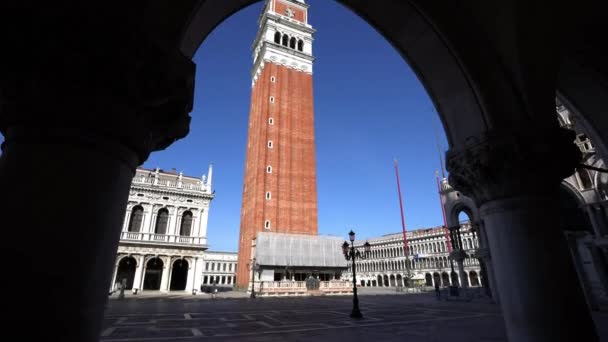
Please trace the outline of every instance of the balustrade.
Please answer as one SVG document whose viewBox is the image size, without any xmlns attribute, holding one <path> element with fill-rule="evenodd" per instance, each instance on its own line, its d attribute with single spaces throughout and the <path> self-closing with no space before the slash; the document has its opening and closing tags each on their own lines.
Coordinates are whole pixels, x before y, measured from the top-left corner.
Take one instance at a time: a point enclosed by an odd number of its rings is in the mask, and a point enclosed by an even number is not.
<svg viewBox="0 0 608 342">
<path fill-rule="evenodd" d="M 200 244 L 203 242 L 203 238 L 190 236 L 183 236 L 175 235 L 161 234 L 138 232 L 121 232 L 121 240 L 149 241 L 158 242 L 172 243 L 185 244 Z"/>
</svg>

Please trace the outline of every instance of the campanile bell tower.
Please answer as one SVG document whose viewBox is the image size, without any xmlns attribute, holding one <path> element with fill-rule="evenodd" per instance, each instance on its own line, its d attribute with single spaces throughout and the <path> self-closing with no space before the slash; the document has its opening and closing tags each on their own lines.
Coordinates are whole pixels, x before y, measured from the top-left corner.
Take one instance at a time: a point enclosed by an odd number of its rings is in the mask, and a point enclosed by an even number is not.
<svg viewBox="0 0 608 342">
<path fill-rule="evenodd" d="M 259 27 L 253 46 L 252 89 L 240 229 L 237 276 L 237 286 L 248 286 L 252 240 L 259 231 L 283 233 L 317 235 L 317 207 L 312 72 L 313 63 L 312 46 L 314 29 L 308 24 L 308 5 L 302 0 L 267 0 L 258 23 Z"/>
</svg>

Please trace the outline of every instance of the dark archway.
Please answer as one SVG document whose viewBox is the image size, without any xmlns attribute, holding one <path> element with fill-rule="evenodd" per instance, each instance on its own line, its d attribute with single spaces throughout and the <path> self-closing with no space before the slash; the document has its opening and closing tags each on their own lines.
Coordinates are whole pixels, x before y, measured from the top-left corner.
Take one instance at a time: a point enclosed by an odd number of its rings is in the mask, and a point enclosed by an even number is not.
<svg viewBox="0 0 608 342">
<path fill-rule="evenodd" d="M 281 42 L 281 33 L 277 31 L 278 32 L 275 32 L 274 38 L 274 42 L 278 44 L 282 43 Z"/>
<path fill-rule="evenodd" d="M 403 282 L 403 278 L 400 273 L 396 277 L 397 282 L 397 286 L 404 286 Z"/>
<path fill-rule="evenodd" d="M 183 259 L 179 259 L 174 262 L 171 271 L 170 290 L 184 290 L 186 289 L 188 273 L 189 265 L 187 261 Z"/>
<path fill-rule="evenodd" d="M 180 228 L 180 236 L 191 236 L 191 231 L 193 219 L 193 215 L 191 211 L 187 211 L 183 213 Z"/>
<path fill-rule="evenodd" d="M 295 37 L 291 37 L 289 45 L 290 48 L 295 49 L 296 49 L 296 39 Z"/>
<path fill-rule="evenodd" d="M 381 275 L 379 275 L 378 274 L 377 279 L 378 286 L 382 287 L 383 285 L 383 280 Z"/>
<path fill-rule="evenodd" d="M 118 266 L 116 276 L 115 283 L 122 283 L 123 279 L 126 280 L 126 289 L 132 289 L 137 265 L 136 261 L 133 257 L 129 256 L 121 259 Z"/>
<path fill-rule="evenodd" d="M 433 282 L 432 277 L 432 275 L 430 273 L 426 273 L 425 276 L 425 285 L 427 286 L 431 286 L 433 285 L 432 280 Z"/>
<path fill-rule="evenodd" d="M 304 42 L 302 40 L 298 40 L 298 51 L 303 51 Z"/>
<path fill-rule="evenodd" d="M 129 224 L 128 229 L 129 232 L 139 232 L 141 228 L 143 221 L 143 207 L 139 205 L 138 205 L 134 207 L 133 207 L 131 212 Z"/>
<path fill-rule="evenodd" d="M 473 271 L 471 271 L 469 272 L 470 286 L 480 286 L 480 285 L 477 272 Z"/>
<path fill-rule="evenodd" d="M 389 283 L 389 279 L 388 275 L 384 275 L 383 278 L 384 282 L 383 280 L 383 285 L 387 287 L 391 285 Z"/>
<path fill-rule="evenodd" d="M 161 208 L 158 212 L 156 220 L 155 233 L 156 234 L 166 234 L 167 226 L 168 226 L 169 214 L 168 210 L 165 208 Z"/>
<path fill-rule="evenodd" d="M 442 285 L 445 286 L 450 286 L 449 276 L 446 272 L 442 272 L 441 276 L 442 280 Z"/>
<path fill-rule="evenodd" d="M 453 287 L 454 286 L 460 286 L 460 284 L 457 273 L 455 272 L 451 272 L 451 278 Z"/>
<path fill-rule="evenodd" d="M 435 272 L 434 274 L 433 272 L 433 276 L 434 284 L 438 284 L 441 285 L 441 279 L 439 273 Z"/>
<path fill-rule="evenodd" d="M 160 258 L 156 257 L 149 260 L 146 265 L 143 288 L 145 290 L 160 290 L 162 275 L 164 266 L 163 262 Z"/>
<path fill-rule="evenodd" d="M 390 275 L 389 279 L 389 283 L 392 287 L 396 286 L 396 279 L 394 275 Z"/>
</svg>

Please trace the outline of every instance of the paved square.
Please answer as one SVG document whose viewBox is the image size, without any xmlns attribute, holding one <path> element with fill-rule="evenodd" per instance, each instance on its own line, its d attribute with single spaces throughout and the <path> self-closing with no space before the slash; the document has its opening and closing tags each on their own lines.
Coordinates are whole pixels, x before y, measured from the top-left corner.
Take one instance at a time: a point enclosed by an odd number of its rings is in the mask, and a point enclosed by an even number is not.
<svg viewBox="0 0 608 342">
<path fill-rule="evenodd" d="M 360 295 L 360 306 L 365 319 L 354 320 L 349 317 L 352 306 L 352 297 L 346 296 L 271 298 L 220 298 L 212 300 L 202 296 L 175 295 L 165 296 L 133 296 L 124 300 L 110 299 L 105 317 L 101 341 L 201 341 L 205 340 L 238 341 L 324 341 L 329 340 L 368 341 L 422 341 L 426 342 L 445 341 L 448 337 L 451 342 L 478 341 L 488 342 L 507 341 L 498 306 L 485 301 L 463 302 L 436 301 L 432 293 L 411 295 Z"/>
</svg>

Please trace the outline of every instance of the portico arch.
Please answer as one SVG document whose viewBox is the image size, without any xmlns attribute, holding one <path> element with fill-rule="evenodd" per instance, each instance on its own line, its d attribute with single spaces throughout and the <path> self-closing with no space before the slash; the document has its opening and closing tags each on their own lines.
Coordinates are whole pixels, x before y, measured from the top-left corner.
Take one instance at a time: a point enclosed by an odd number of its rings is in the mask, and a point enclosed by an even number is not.
<svg viewBox="0 0 608 342">
<path fill-rule="evenodd" d="M 480 286 L 478 275 L 476 271 L 470 271 L 469 273 L 470 285 L 473 286 Z"/>
<path fill-rule="evenodd" d="M 3 210 L 24 218 L 32 207 L 14 200 L 13 195 L 23 193 L 41 195 L 63 191 L 64 196 L 77 199 L 71 208 L 49 207 L 55 221 L 65 224 L 87 220 L 91 225 L 75 240 L 66 237 L 60 246 L 44 247 L 47 216 L 30 219 L 28 228 L 42 254 L 65 250 L 108 271 L 101 276 L 104 287 L 90 289 L 90 296 L 78 295 L 89 310 L 81 318 L 75 315 L 81 312 L 74 304 L 61 311 L 62 298 L 47 298 L 44 306 L 68 316 L 48 323 L 55 333 L 65 330 L 62 321 L 79 328 L 86 341 L 95 341 L 101 324 L 93 323 L 101 314 L 118 236 L 110 234 L 113 227 L 120 227 L 129 184 L 135 166 L 144 162 L 151 151 L 163 149 L 188 133 L 193 67 L 188 60 L 212 29 L 233 13 L 250 4 L 254 0 L 176 2 L 166 7 L 166 1 L 151 0 L 141 9 L 131 7 L 135 16 L 139 15 L 137 28 L 120 22 L 122 13 L 89 4 L 74 6 L 74 13 L 65 12 L 68 21 L 78 18 L 82 26 L 70 31 L 76 36 L 62 38 L 61 26 L 50 27 L 47 31 L 55 34 L 53 52 L 44 51 L 49 37 L 43 34 L 45 25 L 63 25 L 63 21 L 45 17 L 54 4 L 40 3 L 35 11 L 0 11 L 4 23 L 15 13 L 32 25 L 32 29 L 15 32 L 17 36 L 6 41 L 6 50 L 17 52 L 3 55 L 2 80 L 3 105 L 1 131 L 12 135 L 3 149 L 0 177 L 5 199 L 0 204 Z M 562 24 L 567 17 L 559 6 L 552 12 L 538 6 L 515 6 L 509 2 L 492 5 L 492 11 L 474 1 L 463 6 L 459 3 L 419 1 L 374 2 L 358 0 L 342 0 L 344 4 L 374 26 L 412 66 L 429 92 L 441 119 L 455 160 L 464 160 L 471 147 L 490 146 L 492 154 L 497 155 L 492 142 L 511 135 L 523 135 L 518 129 L 536 132 L 542 141 L 548 126 L 542 119 L 550 115 L 547 96 L 553 96 L 561 55 L 557 49 Z M 584 308 L 576 305 L 578 290 L 570 267 L 562 285 L 556 287 L 555 293 L 572 293 L 572 310 L 552 314 L 537 331 L 546 332 L 553 328 L 565 333 L 575 330 L 551 323 L 568 320 L 569 315 L 585 315 Z M 559 85 L 573 85 L 572 78 L 598 79 L 603 82 L 604 58 L 592 58 L 593 48 L 576 53 L 587 57 L 591 65 L 585 74 L 561 72 Z M 156 84 L 160 87 L 143 103 L 135 103 L 132 111 L 112 113 L 111 108 L 131 107 L 132 88 L 115 95 L 117 84 Z M 90 181 L 90 175 L 78 175 L 72 171 L 83 165 L 97 171 L 95 185 L 99 190 L 94 202 L 78 205 L 78 200 L 86 198 L 78 185 Z M 591 88 L 582 86 L 573 99 L 596 110 L 598 123 L 607 123 L 598 105 L 608 97 L 582 94 Z M 66 270 L 56 276 L 86 284 L 95 284 L 100 275 L 91 270 Z M 535 261 L 538 271 L 549 274 L 558 268 L 537 258 L 514 262 L 508 254 L 496 252 L 506 271 L 506 259 L 516 266 Z M 29 183 L 10 184 L 14 179 L 23 178 L 28 165 L 47 165 L 44 182 L 31 177 Z M 524 336 L 527 321 L 537 323 L 540 319 L 511 319 L 507 317 L 509 336 Z M 8 273 L 35 279 L 46 273 L 48 269 L 22 271 L 9 265 Z M 550 304 L 554 298 L 536 286 L 527 292 L 538 296 L 532 303 Z M 126 39 L 122 43 L 94 38 L 130 36 L 134 30 L 141 34 L 131 47 Z M 523 282 L 513 282 L 511 287 L 500 287 L 501 291 L 517 297 L 525 288 Z M 593 330 L 586 315 L 586 325 L 576 331 L 581 340 L 589 340 Z M 526 318 L 542 316 L 543 310 L 521 305 Z M 60 294 L 77 286 L 57 283 L 52 292 Z M 31 247 L 11 247 L 10 252 L 24 257 Z M 77 116 L 83 108 L 95 108 L 95 114 Z M 111 130 L 104 124 L 113 120 L 124 124 Z M 500 26 L 492 22 L 497 12 L 502 12 Z M 51 121 L 58 130 L 40 130 Z M 504 188 L 508 185 L 504 179 L 490 178 Z M 70 59 L 87 60 L 87 63 L 60 63 Z M 45 69 L 46 80 L 53 80 L 51 85 L 35 71 Z M 586 59 L 573 65 L 576 71 L 586 65 Z M 584 23 L 585 15 L 575 15 L 575 23 Z M 488 229 L 499 228 L 498 220 L 490 221 Z M 471 158 L 474 166 L 481 160 L 474 154 Z M 42 54 L 37 59 L 27 58 L 38 51 Z M 458 175 L 455 165 L 450 171 L 450 177 Z M 132 56 L 138 63 L 124 60 L 124 56 Z M 501 166 L 515 166 L 512 158 Z M 493 247 L 501 245 L 500 239 L 493 239 Z M 497 200 L 496 193 L 490 193 L 488 200 Z M 46 145 L 49 140 L 67 143 Z M 94 47 L 109 52 L 99 55 Z M 79 250 L 70 249 L 83 241 Z M 53 178 L 60 188 L 47 181 Z M 87 131 L 86 139 L 77 132 Z M 503 279 L 514 273 L 505 271 Z M 502 305 L 512 307 L 510 299 Z M 599 136 L 608 136 L 606 128 Z M 74 217 L 80 211 L 87 215 Z M 569 29 L 579 31 L 576 24 Z"/>
<path fill-rule="evenodd" d="M 163 272 L 164 264 L 161 258 L 157 257 L 153 257 L 146 262 L 145 267 L 145 273 L 143 287 L 144 290 L 160 290 L 162 274 Z"/>
<path fill-rule="evenodd" d="M 433 284 L 432 275 L 429 273 L 425 273 L 425 285 L 428 286 L 432 286 Z"/>
<path fill-rule="evenodd" d="M 127 256 L 120 259 L 116 273 L 116 283 L 122 283 L 124 279 L 126 283 L 126 289 L 133 289 L 133 283 L 135 275 L 137 264 L 136 260 L 131 256 Z"/>
<path fill-rule="evenodd" d="M 170 290 L 174 291 L 177 290 L 185 290 L 186 288 L 189 266 L 188 260 L 183 259 L 179 259 L 174 261 L 171 269 L 170 282 Z"/>
</svg>

